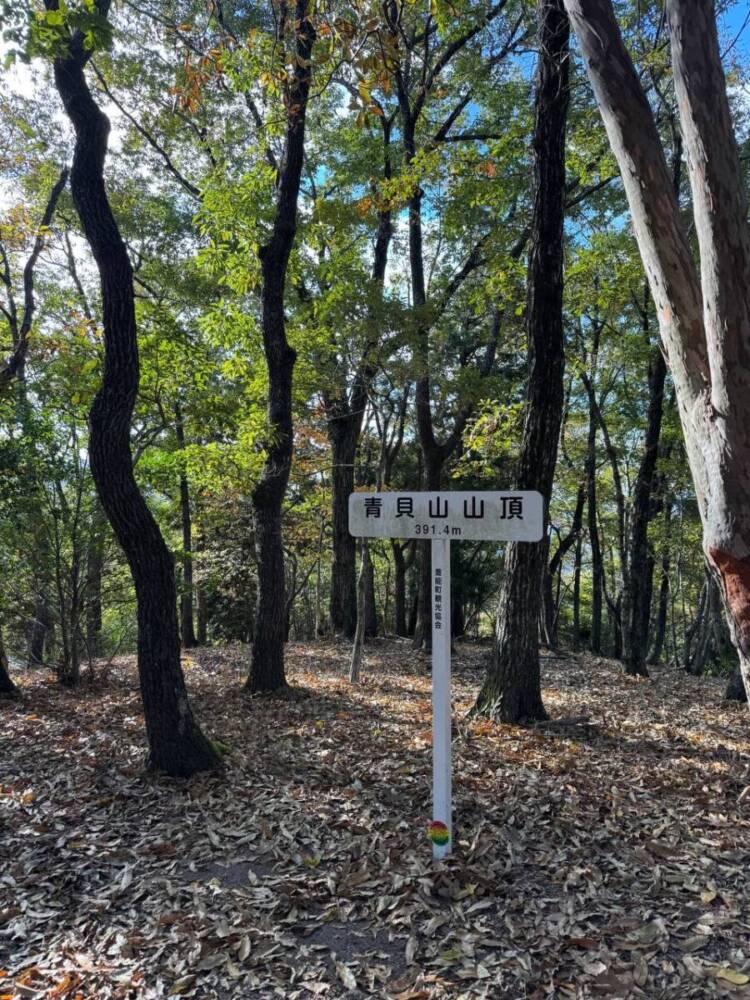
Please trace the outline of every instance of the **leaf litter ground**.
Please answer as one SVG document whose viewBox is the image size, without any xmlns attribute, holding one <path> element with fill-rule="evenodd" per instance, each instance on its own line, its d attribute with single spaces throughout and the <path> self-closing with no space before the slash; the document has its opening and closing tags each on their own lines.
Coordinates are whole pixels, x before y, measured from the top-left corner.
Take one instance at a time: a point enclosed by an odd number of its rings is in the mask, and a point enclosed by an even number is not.
<svg viewBox="0 0 750 1000">
<path fill-rule="evenodd" d="M 248 699 L 240 689 L 247 655 L 243 648 L 197 650 L 183 661 L 195 709 L 207 732 L 230 747 L 226 774 L 176 782 L 143 773 L 143 726 L 133 658 L 119 658 L 94 688 L 69 694 L 35 673 L 22 678 L 23 701 L 0 705 L 0 1000 L 187 997 L 222 1000 L 257 997 L 510 998 L 673 998 L 750 996 L 750 739 L 746 709 L 721 702 L 721 683 L 660 668 L 649 682 L 627 679 L 615 663 L 583 656 L 544 657 L 545 701 L 553 717 L 589 717 L 591 726 L 530 729 L 465 719 L 481 677 L 486 648 L 459 645 L 454 660 L 456 850 L 450 861 L 433 864 L 424 831 L 430 809 L 430 685 L 427 659 L 402 642 L 380 639 L 367 647 L 364 681 L 354 688 L 346 680 L 348 647 L 334 642 L 289 645 L 290 693 L 284 697 Z"/>
</svg>

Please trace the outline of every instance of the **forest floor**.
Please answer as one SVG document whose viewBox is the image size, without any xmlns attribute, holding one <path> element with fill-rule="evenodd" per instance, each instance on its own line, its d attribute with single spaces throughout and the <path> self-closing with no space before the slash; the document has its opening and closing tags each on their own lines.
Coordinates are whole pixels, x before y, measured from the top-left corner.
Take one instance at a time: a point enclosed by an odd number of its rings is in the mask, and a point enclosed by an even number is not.
<svg viewBox="0 0 750 1000">
<path fill-rule="evenodd" d="M 627 679 L 617 664 L 587 656 L 544 657 L 544 699 L 553 717 L 588 715 L 594 728 L 556 732 L 464 720 L 481 677 L 486 648 L 459 645 L 454 660 L 456 850 L 450 861 L 433 863 L 425 833 L 430 797 L 430 683 L 427 660 L 401 641 L 379 640 L 367 647 L 363 683 L 353 688 L 347 680 L 348 645 L 322 642 L 289 646 L 290 696 L 248 699 L 240 689 L 248 653 L 240 648 L 197 650 L 183 660 L 195 710 L 208 734 L 231 746 L 225 775 L 175 782 L 143 772 L 144 736 L 133 658 L 120 658 L 88 688 L 66 693 L 41 674 L 22 675 L 23 701 L 0 705 L 0 999 L 20 998 L 289 998 L 585 998 L 750 996 L 750 722 L 745 708 L 721 702 L 722 683 L 661 668 L 649 682 Z"/>
</svg>

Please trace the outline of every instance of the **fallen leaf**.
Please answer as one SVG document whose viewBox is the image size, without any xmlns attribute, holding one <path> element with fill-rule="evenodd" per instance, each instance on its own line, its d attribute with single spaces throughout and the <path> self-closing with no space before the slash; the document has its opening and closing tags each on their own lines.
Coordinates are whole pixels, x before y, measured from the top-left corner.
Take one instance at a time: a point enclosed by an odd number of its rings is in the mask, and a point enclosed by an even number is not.
<svg viewBox="0 0 750 1000">
<path fill-rule="evenodd" d="M 345 987 L 350 990 L 354 990 L 357 989 L 357 982 L 355 977 L 350 968 L 346 965 L 337 961 L 335 964 L 336 971 L 339 978 Z"/>
<path fill-rule="evenodd" d="M 735 985 L 745 985 L 750 982 L 750 975 L 746 974 L 725 966 L 715 966 L 710 969 L 712 975 L 717 978 L 731 983 Z"/>
</svg>

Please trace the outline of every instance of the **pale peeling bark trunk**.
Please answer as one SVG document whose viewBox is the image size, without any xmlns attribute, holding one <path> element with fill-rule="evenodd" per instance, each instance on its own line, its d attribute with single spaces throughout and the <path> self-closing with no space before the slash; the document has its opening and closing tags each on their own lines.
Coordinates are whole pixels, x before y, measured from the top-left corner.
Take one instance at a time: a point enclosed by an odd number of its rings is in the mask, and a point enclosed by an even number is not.
<svg viewBox="0 0 750 1000">
<path fill-rule="evenodd" d="M 630 206 L 635 233 L 657 310 L 662 338 L 675 385 L 680 417 L 703 525 L 706 557 L 721 581 L 725 604 L 746 687 L 750 682 L 750 315 L 747 295 L 750 284 L 750 239 L 739 158 L 732 128 L 712 3 L 701 0 L 667 0 L 676 93 L 691 185 L 701 262 L 700 281 L 694 266 L 653 116 L 622 38 L 609 0 L 565 0 L 623 179 Z"/>
<path fill-rule="evenodd" d="M 708 501 L 704 521 L 704 548 L 710 564 L 721 580 L 726 609 L 746 689 L 750 683 L 750 230 L 747 221 L 747 206 L 738 151 L 733 132 L 719 47 L 713 4 L 696 0 L 671 0 L 667 3 L 675 84 L 692 193 L 701 264 L 705 332 L 711 376 L 711 420 L 706 429 L 710 436 L 706 450 L 711 461 Z"/>
</svg>

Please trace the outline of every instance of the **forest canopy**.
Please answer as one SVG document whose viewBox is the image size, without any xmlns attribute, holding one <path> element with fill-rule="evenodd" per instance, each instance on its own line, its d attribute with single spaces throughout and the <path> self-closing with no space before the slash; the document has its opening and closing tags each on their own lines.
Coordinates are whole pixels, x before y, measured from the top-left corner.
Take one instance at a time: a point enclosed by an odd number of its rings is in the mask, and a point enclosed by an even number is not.
<svg viewBox="0 0 750 1000">
<path fill-rule="evenodd" d="M 455 637 L 495 640 L 495 657 L 476 708 L 509 720 L 542 718 L 537 640 L 618 658 L 636 676 L 658 664 L 726 675 L 735 696 L 743 694 L 736 652 L 744 664 L 744 565 L 715 523 L 734 516 L 732 470 L 722 500 L 713 497 L 686 414 L 696 377 L 680 361 L 687 337 L 667 325 L 658 271 L 670 248 L 653 246 L 653 220 L 619 173 L 628 152 L 607 119 L 608 92 L 585 30 L 598 18 L 620 48 L 654 161 L 662 164 L 686 262 L 708 254 L 704 200 L 691 169 L 702 120 L 677 107 L 681 87 L 692 110 L 716 97 L 740 213 L 747 156 L 746 44 L 739 7 L 719 7 L 714 64 L 720 93 L 695 95 L 684 72 L 692 53 L 677 47 L 682 6 L 640 5 L 579 4 L 571 13 L 582 51 L 577 50 L 562 3 L 384 3 L 157 4 L 51 1 L 2 7 L 5 81 L 0 101 L 0 278 L 3 366 L 0 371 L 0 650 L 5 688 L 25 665 L 49 670 L 74 687 L 117 654 L 138 651 L 153 765 L 170 770 L 219 764 L 189 711 L 179 659 L 181 645 L 249 643 L 248 691 L 283 688 L 287 639 L 396 635 L 430 649 L 429 553 L 416 540 L 381 540 L 358 546 L 347 527 L 347 501 L 352 490 L 539 489 L 548 505 L 546 540 L 527 549 L 484 542 L 453 546 L 452 626 Z M 157 733 L 190 719 L 183 765 Z M 698 279 L 665 293 L 684 327 Z M 711 376 L 713 396 L 740 397 Z"/>
</svg>

